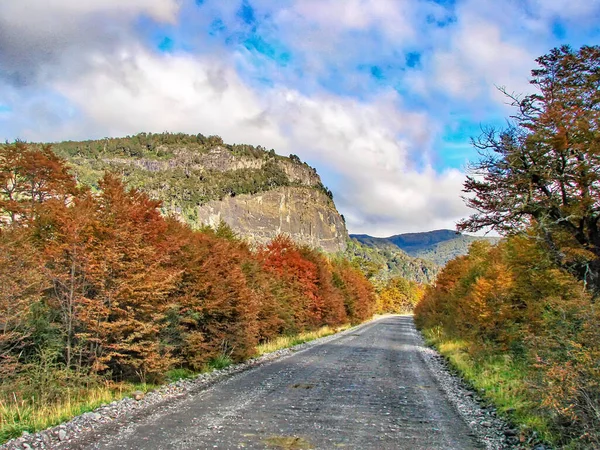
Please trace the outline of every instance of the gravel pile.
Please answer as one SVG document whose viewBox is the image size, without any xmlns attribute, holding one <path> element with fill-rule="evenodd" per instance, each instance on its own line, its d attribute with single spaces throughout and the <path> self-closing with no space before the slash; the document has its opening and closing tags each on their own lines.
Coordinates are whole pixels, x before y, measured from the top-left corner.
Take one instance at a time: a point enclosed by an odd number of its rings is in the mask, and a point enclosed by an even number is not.
<svg viewBox="0 0 600 450">
<path fill-rule="evenodd" d="M 341 335 L 354 331 L 354 327 L 340 333 L 321 338 L 286 349 L 282 349 L 242 363 L 229 366 L 226 368 L 199 375 L 194 379 L 181 380 L 161 387 L 144 395 L 140 392 L 133 393 L 132 397 L 138 396 L 139 400 L 130 397 L 102 406 L 92 411 L 76 417 L 66 423 L 32 434 L 25 432 L 21 437 L 11 440 L 0 446 L 0 450 L 69 448 L 69 442 L 76 442 L 82 437 L 103 427 L 123 421 L 129 421 L 132 417 L 148 412 L 158 406 L 205 389 L 218 382 L 235 374 L 280 358 L 288 356 L 313 346 L 327 342 Z"/>
</svg>

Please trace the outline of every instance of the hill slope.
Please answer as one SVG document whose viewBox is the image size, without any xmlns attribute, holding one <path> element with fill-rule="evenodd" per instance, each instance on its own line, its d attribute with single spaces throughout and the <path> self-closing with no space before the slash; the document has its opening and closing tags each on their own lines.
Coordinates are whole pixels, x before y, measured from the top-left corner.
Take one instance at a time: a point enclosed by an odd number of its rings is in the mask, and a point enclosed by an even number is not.
<svg viewBox="0 0 600 450">
<path fill-rule="evenodd" d="M 385 281 L 391 278 L 400 276 L 408 280 L 415 281 L 419 283 L 429 284 L 433 282 L 440 269 L 437 265 L 427 260 L 413 257 L 392 244 L 381 244 L 377 246 L 373 246 L 363 243 L 356 239 L 350 239 L 346 251 L 346 256 L 350 259 L 355 260 L 361 267 L 364 273 L 371 279 L 381 281 Z"/>
<path fill-rule="evenodd" d="M 473 242 L 480 240 L 485 240 L 495 243 L 500 239 L 495 237 L 485 237 L 465 235 L 451 230 L 436 230 L 430 232 L 402 234 L 384 238 L 378 238 L 366 235 L 351 235 L 352 238 L 372 248 L 388 248 L 392 246 L 405 252 L 412 257 L 429 261 L 440 267 L 445 265 L 450 260 L 467 253 L 470 246 Z"/>
<path fill-rule="evenodd" d="M 260 147 L 224 144 L 221 137 L 165 133 L 160 134 L 142 133 L 131 137 L 74 142 L 70 141 L 52 144 L 53 150 L 69 161 L 80 182 L 96 187 L 101 176 L 107 170 L 120 173 L 129 187 L 136 188 L 163 202 L 163 213 L 175 215 L 195 228 L 218 224 L 222 219 L 237 233 L 252 243 L 265 243 L 281 233 L 286 233 L 299 243 L 321 248 L 329 252 L 337 252 L 345 249 L 348 236 L 344 221 L 333 203 L 331 193 L 322 183 L 315 169 L 302 162 L 297 156 L 284 157 Z"/>
</svg>

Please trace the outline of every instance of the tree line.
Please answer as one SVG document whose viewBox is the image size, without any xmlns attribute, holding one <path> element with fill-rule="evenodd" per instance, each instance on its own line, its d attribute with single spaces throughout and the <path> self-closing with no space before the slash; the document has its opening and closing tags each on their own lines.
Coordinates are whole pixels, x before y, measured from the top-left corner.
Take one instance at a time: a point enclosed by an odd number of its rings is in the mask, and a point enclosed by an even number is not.
<svg viewBox="0 0 600 450">
<path fill-rule="evenodd" d="M 508 128 L 503 130 L 486 130 L 481 138 L 473 141 L 481 153 L 481 159 L 473 165 L 465 186 L 466 201 L 476 212 L 458 225 L 459 230 L 475 231 L 491 228 L 506 236 L 496 248 L 481 242 L 474 243 L 468 255 L 451 261 L 441 272 L 435 284 L 427 290 L 416 311 L 417 324 L 430 336 L 462 346 L 480 367 L 503 367 L 493 374 L 498 380 L 493 390 L 505 392 L 505 399 L 516 399 L 507 411 L 521 426 L 543 432 L 555 445 L 571 448 L 597 448 L 600 444 L 600 317 L 597 302 L 600 283 L 600 46 L 572 50 L 568 47 L 558 48 L 537 59 L 538 68 L 532 71 L 532 84 L 538 92 L 522 98 L 509 94 L 516 111 Z"/>
<path fill-rule="evenodd" d="M 26 376 L 32 368 L 48 361 L 70 371 L 115 380 L 160 381 L 168 369 L 177 367 L 198 371 L 215 358 L 226 357 L 237 362 L 252 355 L 257 344 L 279 335 L 302 332 L 323 326 L 362 322 L 374 313 L 375 299 L 373 288 L 357 267 L 342 259 L 329 258 L 313 248 L 299 246 L 282 235 L 254 252 L 226 226 L 195 231 L 173 218 L 160 215 L 160 202 L 135 189 L 127 189 L 118 176 L 106 172 L 95 192 L 77 183 L 65 162 L 48 147 L 32 146 L 20 142 L 0 146 L 0 352 L 0 377 L 5 384 Z"/>
</svg>

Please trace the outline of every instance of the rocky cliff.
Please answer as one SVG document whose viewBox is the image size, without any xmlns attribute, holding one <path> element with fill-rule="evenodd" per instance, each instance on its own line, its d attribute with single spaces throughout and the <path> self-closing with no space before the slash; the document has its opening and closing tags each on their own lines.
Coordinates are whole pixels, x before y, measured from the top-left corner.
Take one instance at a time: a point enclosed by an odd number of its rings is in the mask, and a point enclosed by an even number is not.
<svg viewBox="0 0 600 450">
<path fill-rule="evenodd" d="M 80 181 L 95 186 L 105 170 L 115 171 L 121 174 L 130 187 L 137 188 L 162 201 L 164 214 L 174 214 L 194 227 L 205 225 L 217 225 L 222 219 L 239 235 L 255 245 L 265 243 L 281 233 L 286 234 L 299 243 L 321 248 L 328 252 L 345 251 L 348 235 L 344 221 L 333 203 L 330 191 L 324 187 L 315 169 L 302 162 L 296 156 L 284 157 L 260 147 L 224 144 L 220 138 L 164 133 L 160 134 L 142 134 L 131 137 L 80 142 L 66 142 L 53 144 L 55 151 L 69 160 Z"/>
<path fill-rule="evenodd" d="M 314 247 L 319 247 L 328 252 L 336 252 L 345 250 L 348 237 L 345 225 L 332 200 L 320 190 L 308 187 L 281 187 L 276 189 L 253 195 L 248 194 L 225 198 L 220 201 L 211 201 L 204 205 L 198 207 L 198 219 L 203 223 L 215 226 L 222 220 L 238 233 L 244 236 L 252 243 L 264 244 L 281 233 L 288 235 L 297 242 Z"/>
</svg>

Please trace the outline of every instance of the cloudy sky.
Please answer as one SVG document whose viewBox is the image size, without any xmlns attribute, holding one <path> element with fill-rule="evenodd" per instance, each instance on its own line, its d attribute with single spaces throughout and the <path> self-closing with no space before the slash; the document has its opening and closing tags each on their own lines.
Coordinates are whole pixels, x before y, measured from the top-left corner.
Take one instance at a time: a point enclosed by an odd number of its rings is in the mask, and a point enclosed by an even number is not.
<svg viewBox="0 0 600 450">
<path fill-rule="evenodd" d="M 469 213 L 460 198 L 466 162 L 477 157 L 468 141 L 483 125 L 502 126 L 511 112 L 496 87 L 504 86 L 511 92 L 528 93 L 528 76 L 536 58 L 557 45 L 594 45 L 600 42 L 600 0 L 4 0 L 0 2 L 0 140 L 58 141 L 165 131 L 221 135 L 228 143 L 249 143 L 275 149 L 279 154 L 295 153 L 318 169 L 325 183 L 333 190 L 338 209 L 345 215 L 350 231 L 380 236 L 454 226 L 455 222 Z"/>
</svg>

